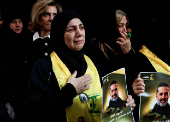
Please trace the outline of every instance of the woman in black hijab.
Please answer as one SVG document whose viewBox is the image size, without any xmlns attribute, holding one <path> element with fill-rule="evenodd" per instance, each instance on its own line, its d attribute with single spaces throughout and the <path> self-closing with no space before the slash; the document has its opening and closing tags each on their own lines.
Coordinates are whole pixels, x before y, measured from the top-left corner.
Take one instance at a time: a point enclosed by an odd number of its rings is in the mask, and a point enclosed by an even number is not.
<svg viewBox="0 0 170 122">
<path fill-rule="evenodd" d="M 98 70 L 94 64 L 88 56 L 84 55 L 83 50 L 84 45 L 85 41 L 85 35 L 84 22 L 82 17 L 76 13 L 72 11 L 67 10 L 60 13 L 55 16 L 52 23 L 51 30 L 51 38 L 50 38 L 53 52 L 49 56 L 39 59 L 35 64 L 33 68 L 31 76 L 29 82 L 27 92 L 28 98 L 28 102 L 31 106 L 30 114 L 34 121 L 49 121 L 49 122 L 57 120 L 61 121 L 74 122 L 79 120 L 79 119 L 87 121 L 98 122 L 102 121 L 101 115 L 102 111 L 102 93 L 100 76 Z M 134 99 L 129 99 L 129 105 L 134 103 Z"/>
<path fill-rule="evenodd" d="M 49 121 L 47 122 L 56 121 L 63 121 L 72 122 L 78 121 L 79 118 L 82 118 L 86 121 L 101 122 L 102 102 L 102 92 L 99 74 L 95 66 L 91 60 L 84 54 L 82 49 L 84 45 L 85 41 L 85 31 L 83 23 L 84 22 L 82 17 L 76 13 L 72 11 L 66 10 L 56 15 L 53 20 L 51 28 L 51 38 L 50 38 L 53 52 L 49 56 L 39 59 L 35 64 L 33 68 L 29 82 L 27 91 L 28 99 L 28 103 L 30 106 L 30 113 L 29 115 L 30 121 Z"/>
<path fill-rule="evenodd" d="M 2 63 L 3 70 L 2 68 L 3 73 L 1 85 L 2 95 L 6 105 L 6 103 L 10 104 L 13 108 L 15 115 L 12 116 L 12 119 L 15 119 L 15 121 L 19 121 L 19 118 L 23 117 L 22 112 L 25 107 L 24 106 L 24 100 L 26 88 L 26 85 L 28 80 L 27 69 L 26 50 L 26 46 L 27 44 L 24 38 L 25 34 L 23 23 L 23 16 L 20 11 L 19 11 L 15 9 L 12 12 L 11 10 L 9 15 L 8 11 L 3 14 L 5 14 L 3 17 L 3 22 L 1 30 L 1 34 L 0 39 L 2 43 Z M 8 110 L 10 109 L 9 107 Z"/>
</svg>

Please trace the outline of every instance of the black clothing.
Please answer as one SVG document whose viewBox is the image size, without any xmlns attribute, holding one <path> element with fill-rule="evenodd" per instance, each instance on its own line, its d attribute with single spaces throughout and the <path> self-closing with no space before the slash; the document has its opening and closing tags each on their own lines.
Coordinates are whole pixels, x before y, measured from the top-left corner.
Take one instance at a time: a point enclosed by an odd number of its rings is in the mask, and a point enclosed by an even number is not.
<svg viewBox="0 0 170 122">
<path fill-rule="evenodd" d="M 64 50 L 68 48 L 65 43 L 64 40 L 64 34 L 67 26 L 69 22 L 70 21 L 74 18 L 79 18 L 84 25 L 84 21 L 82 17 L 82 16 L 72 11 L 66 10 L 61 13 L 58 13 L 57 16 L 54 17 L 52 22 L 51 25 L 50 37 L 52 41 L 51 42 L 53 50 L 55 50 L 56 53 L 56 49 L 59 49 L 57 48 Z"/>
<path fill-rule="evenodd" d="M 99 15 L 97 14 L 93 16 L 94 21 L 93 26 L 94 26 L 93 31 L 94 35 L 93 37 L 93 41 L 90 41 L 87 46 L 85 50 L 85 54 L 87 54 L 93 61 L 98 63 L 101 67 L 102 72 L 102 76 L 104 76 L 111 72 L 112 72 L 121 68 L 125 68 L 126 76 L 130 78 L 131 78 L 131 76 L 130 72 L 134 71 L 133 70 L 132 68 L 136 61 L 135 58 L 135 53 L 132 48 L 131 51 L 127 54 L 123 54 L 123 52 L 121 50 L 120 45 L 115 42 L 118 40 L 116 39 L 121 37 L 119 30 L 118 32 L 118 27 L 117 22 L 118 24 L 116 17 L 116 10 L 120 10 L 119 9 L 107 8 L 106 11 L 102 11 Z M 127 82 L 128 87 L 129 86 L 128 90 L 130 90 L 129 93 L 130 95 L 132 91 L 132 85 L 133 81 L 129 80 Z M 117 55 L 115 55 L 115 54 L 109 47 L 110 47 L 115 50 L 120 53 Z M 105 55 L 101 49 L 103 46 L 104 52 L 107 54 Z M 100 23 L 105 23 L 103 24 L 98 24 Z M 101 20 L 100 21 L 100 22 L 97 21 Z M 110 46 L 108 47 L 106 45 Z"/>
<path fill-rule="evenodd" d="M 67 122 L 65 114 L 65 108 L 71 106 L 73 102 L 73 99 L 76 95 L 77 94 L 75 89 L 73 85 L 68 83 L 60 90 L 56 77 L 52 69 L 52 64 L 50 56 L 46 56 L 48 57 L 44 57 L 35 62 L 31 75 L 27 89 L 27 93 L 28 97 L 27 103 L 29 104 L 28 109 L 29 107 L 28 120 L 29 121 L 46 121 L 51 122 L 60 120 L 63 122 Z"/>
<path fill-rule="evenodd" d="M 30 121 L 49 121 L 47 122 L 60 121 L 65 122 L 67 121 L 66 117 L 65 108 L 71 106 L 73 103 L 73 99 L 76 95 L 77 94 L 76 90 L 73 85 L 68 83 L 60 90 L 56 77 L 52 69 L 52 64 L 50 56 L 46 56 L 48 57 L 43 57 L 37 61 L 36 61 L 34 66 L 33 67 L 27 90 L 27 94 L 30 107 L 30 115 L 29 117 Z M 52 23 L 50 35 L 50 42 L 52 51 L 54 51 L 69 70 L 72 74 L 76 69 L 77 71 L 77 77 L 84 75 L 86 70 L 87 70 L 87 64 L 84 58 L 83 52 L 82 50 L 78 51 L 74 51 L 68 48 L 64 42 L 64 37 L 63 39 L 64 32 L 69 21 L 76 17 L 80 17 L 79 15 L 71 11 L 63 11 L 55 16 Z"/>
<path fill-rule="evenodd" d="M 20 19 L 23 23 L 23 19 L 22 16 L 19 11 L 13 11 L 10 11 L 10 16 L 6 12 L 7 16 L 4 17 L 4 19 L 1 30 L 1 35 L 0 39 L 2 42 L 2 53 L 3 75 L 1 84 L 2 96 L 3 101 L 4 99 L 4 104 L 9 103 L 13 107 L 15 114 L 15 120 L 12 120 L 18 122 L 23 121 L 25 108 L 25 104 L 26 88 L 28 81 L 29 77 L 27 71 L 28 66 L 27 63 L 26 51 L 27 43 L 25 39 L 25 34 L 24 25 L 21 32 L 22 33 L 16 33 L 10 29 L 9 24 L 15 19 Z"/>
<path fill-rule="evenodd" d="M 64 63 L 68 68 L 72 75 L 76 69 L 77 73 L 77 76 L 75 77 L 79 77 L 85 74 L 87 68 L 87 64 L 84 58 L 84 55 L 82 50 L 78 51 L 74 51 L 70 49 L 67 49 L 63 50 L 57 50 L 57 54 Z"/>
<path fill-rule="evenodd" d="M 170 105 L 168 104 L 164 107 L 158 106 L 160 105 L 155 104 L 155 105 L 152 111 L 155 112 L 156 112 L 160 114 L 170 114 Z"/>
<path fill-rule="evenodd" d="M 133 95 L 134 95 L 134 93 L 132 89 L 132 85 L 134 80 L 137 76 L 138 74 L 135 75 L 131 72 L 135 72 L 136 74 L 136 69 L 135 69 L 137 64 L 136 63 L 136 55 L 132 49 L 131 50 L 128 54 L 121 54 L 117 56 L 106 46 L 104 44 L 104 48 L 107 53 L 109 59 L 106 58 L 106 57 L 99 47 L 99 43 L 96 39 L 95 41 L 92 41 L 91 44 L 88 49 L 91 49 L 91 51 L 86 53 L 91 59 L 99 65 L 101 70 L 102 76 L 108 75 L 107 74 L 117 70 L 121 68 L 125 68 L 126 77 L 126 81 L 128 90 L 128 94 Z"/>
<path fill-rule="evenodd" d="M 93 39 L 87 46 L 86 50 L 85 50 L 87 55 L 95 62 L 96 62 L 100 65 L 102 72 L 102 76 L 104 76 L 108 74 L 121 68 L 125 68 L 126 78 L 127 90 L 129 95 L 133 95 L 132 96 L 134 100 L 136 96 L 133 91 L 132 86 L 134 79 L 137 78 L 138 73 L 137 72 L 137 66 L 138 66 L 136 58 L 136 54 L 134 50 L 132 48 L 128 54 L 123 54 L 123 53 L 119 44 L 116 43 L 117 39 L 121 37 L 120 32 L 119 34 L 118 27 L 116 17 L 116 9 L 114 10 L 111 9 L 113 8 L 108 8 L 107 12 L 105 11 L 99 15 L 95 16 L 97 18 L 94 18 L 98 23 L 94 23 L 94 25 L 95 29 L 93 30 L 95 34 Z M 118 52 L 118 55 L 117 55 L 112 51 Z M 100 23 L 105 23 L 103 24 L 97 24 L 99 23 L 98 21 L 100 20 Z M 103 48 L 104 52 L 103 52 L 101 48 Z M 108 48 L 111 47 L 112 49 Z M 100 16 L 101 14 L 102 16 L 102 17 Z M 104 53 L 105 51 L 106 55 Z"/>
<path fill-rule="evenodd" d="M 170 19 L 170 15 L 164 15 L 159 17 L 158 17 L 153 20 L 150 24 L 147 30 L 149 31 L 147 36 L 148 38 L 145 42 L 146 47 L 159 57 L 159 58 L 165 62 L 165 63 L 170 64 L 170 57 L 169 59 L 170 52 L 170 48 L 169 43 L 170 37 L 169 33 L 170 33 L 169 27 L 170 29 L 170 22 L 169 24 Z M 166 26 L 163 26 L 163 24 L 164 24 L 167 23 Z"/>
<path fill-rule="evenodd" d="M 110 107 L 116 108 L 119 107 L 121 108 L 121 106 L 127 106 L 125 105 L 126 101 L 123 101 L 121 98 L 117 97 L 119 98 L 115 101 L 111 101 L 110 99 L 109 106 Z"/>
<path fill-rule="evenodd" d="M 67 24 L 70 23 L 68 22 L 74 18 L 79 18 L 82 22 L 84 25 L 83 21 L 84 23 L 82 16 L 81 16 L 74 12 L 70 11 L 65 11 L 60 14 L 60 12 L 57 17 L 55 17 L 52 23 L 51 32 L 51 43 L 52 49 L 53 49 L 68 68 L 72 75 L 76 69 L 77 71 L 77 77 L 82 76 L 85 72 L 87 68 L 87 66 L 86 62 L 84 58 L 83 50 L 78 51 L 74 51 L 68 48 L 65 43 L 64 40 L 64 35 L 63 37 Z"/>
<path fill-rule="evenodd" d="M 162 15 L 164 16 L 157 17 L 152 21 L 150 23 L 146 32 L 147 39 L 142 39 L 143 44 L 142 42 L 140 46 L 137 51 L 136 49 L 138 64 L 139 68 L 138 69 L 139 72 L 154 72 L 156 71 L 146 56 L 139 52 L 140 48 L 141 50 L 142 45 L 144 45 L 159 58 L 164 62 L 170 66 L 170 60 L 169 56 L 170 52 L 169 44 L 170 36 L 169 37 L 170 30 L 168 29 L 170 26 L 170 22 L 169 24 L 170 18 L 170 16 L 168 15 Z M 163 26 L 164 23 L 167 23 L 166 26 Z M 138 38 L 137 36 L 136 38 Z M 162 31 L 163 30 L 165 31 Z"/>
<path fill-rule="evenodd" d="M 120 112 L 125 106 L 126 108 L 126 101 L 123 101 L 121 98 L 117 97 L 119 98 L 115 101 L 111 101 L 110 99 L 109 103 L 109 107 L 108 105 L 105 116 L 111 116 L 109 115 L 114 114 Z"/>
<path fill-rule="evenodd" d="M 57 80 L 54 73 L 52 69 L 52 65 L 50 56 L 46 56 L 48 57 L 44 57 L 38 60 L 35 64 L 32 71 L 30 80 L 28 85 L 27 94 L 31 99 L 28 99 L 29 109 L 30 107 L 28 119 L 31 119 L 28 121 L 46 121 L 50 122 L 55 121 L 62 120 L 63 122 L 66 121 L 65 110 L 62 108 L 65 108 L 71 105 L 72 105 L 72 101 L 73 99 L 76 95 L 76 91 L 73 85 L 72 84 L 68 84 L 63 88 L 60 90 Z"/>
<path fill-rule="evenodd" d="M 136 61 L 137 56 L 136 55 L 132 49 L 131 50 L 127 55 L 123 54 L 116 56 L 108 47 L 104 46 L 105 49 L 107 53 L 109 60 L 106 57 L 99 47 L 99 43 L 95 40 L 94 42 L 92 41 L 90 46 L 91 47 L 87 48 L 92 50 L 88 53 L 87 51 L 86 53 L 90 58 L 100 66 L 101 71 L 101 75 L 103 76 L 107 75 L 107 74 L 117 70 L 121 68 L 125 68 L 126 77 L 127 89 L 129 95 L 133 95 L 132 96 L 135 101 L 135 105 L 138 98 L 134 93 L 132 87 L 132 85 L 134 81 L 134 79 L 136 79 L 138 74 L 139 74 L 137 69 L 138 65 L 137 60 Z M 137 112 L 138 110 L 138 106 L 134 108 L 133 112 L 134 118 L 138 121 L 138 117 L 137 120 L 136 117 L 137 117 L 139 112 Z"/>
<path fill-rule="evenodd" d="M 146 45 L 147 48 L 157 56 L 164 62 L 170 66 L 170 60 L 169 56 L 170 52 L 169 45 L 169 39 L 170 41 L 169 34 L 170 32 L 168 28 L 170 27 L 169 21 L 170 19 L 169 15 L 164 15 L 166 16 L 161 16 L 156 18 L 150 23 L 146 32 L 145 31 L 146 36 L 143 36 L 145 37 L 141 39 L 142 43 L 140 44 L 145 45 Z M 136 60 L 137 64 L 135 69 L 137 69 L 133 73 L 134 77 L 137 73 L 138 74 L 141 72 L 156 72 L 155 68 L 153 66 L 147 57 L 143 54 L 138 51 L 139 50 L 140 50 L 142 46 L 139 46 L 138 50 L 136 50 Z M 135 107 L 134 114 L 138 113 L 139 111 L 140 98 L 136 96 L 135 98 L 135 102 L 137 106 Z M 167 23 L 166 26 L 163 26 L 164 23 Z M 135 37 L 137 41 L 138 38 L 139 37 Z M 132 80 L 134 81 L 136 78 Z M 137 119 L 136 119 L 137 121 L 139 120 Z M 147 36 L 147 40 L 146 38 Z M 162 31 L 163 30 L 165 31 Z M 137 115 L 136 116 L 137 118 Z"/>
<path fill-rule="evenodd" d="M 95 40 L 91 42 L 88 48 L 90 50 L 89 52 L 87 51 L 86 53 L 91 59 L 99 64 L 102 70 L 102 75 L 104 76 L 111 72 L 112 72 L 121 68 L 125 67 L 125 71 L 127 66 L 133 66 L 131 65 L 135 63 L 132 62 L 132 58 L 136 57 L 134 56 L 135 54 L 133 50 L 131 48 L 131 50 L 128 54 L 124 55 L 126 54 L 121 54 L 116 56 L 113 51 L 111 51 L 108 47 L 104 45 L 105 52 L 107 53 L 108 59 L 107 59 L 105 55 L 101 49 L 99 47 L 100 42 L 99 42 L 96 40 Z"/>
<path fill-rule="evenodd" d="M 51 51 L 50 49 L 50 45 L 49 40 L 51 40 L 47 37 L 43 39 L 41 38 L 39 38 L 33 41 L 33 36 L 29 36 L 28 40 L 27 38 L 28 45 L 27 50 L 27 54 L 26 54 L 28 59 L 29 71 L 31 73 L 32 68 L 36 60 L 37 60 L 45 56 L 46 56 L 50 55 Z"/>
</svg>

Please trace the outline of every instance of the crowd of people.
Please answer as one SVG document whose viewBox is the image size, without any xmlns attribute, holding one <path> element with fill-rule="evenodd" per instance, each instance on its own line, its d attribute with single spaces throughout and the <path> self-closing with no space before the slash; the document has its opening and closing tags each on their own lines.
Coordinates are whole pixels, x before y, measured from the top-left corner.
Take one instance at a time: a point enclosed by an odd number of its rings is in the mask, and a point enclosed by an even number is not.
<svg viewBox="0 0 170 122">
<path fill-rule="evenodd" d="M 1 54 L 2 75 L 0 85 L 0 121 L 5 122 L 22 122 L 43 121 L 50 122 L 60 120 L 63 122 L 74 122 L 80 119 L 84 122 L 102 122 L 102 88 L 103 84 L 102 77 L 113 71 L 124 67 L 126 74 L 126 80 L 128 92 L 128 96 L 125 102 L 126 106 L 131 106 L 135 120 L 137 122 L 139 118 L 139 113 L 140 93 L 145 92 L 145 85 L 143 79 L 139 77 L 139 72 L 165 72 L 170 71 L 170 58 L 168 57 L 170 52 L 170 44 L 169 27 L 170 15 L 155 17 L 149 24 L 145 39 L 134 32 L 132 36 L 132 29 L 129 25 L 130 21 L 126 12 L 116 8 L 109 8 L 99 13 L 103 16 L 102 17 L 97 14 L 91 18 L 93 27 L 90 29 L 85 29 L 88 24 L 83 16 L 72 10 L 63 10 L 62 5 L 61 5 L 53 0 L 37 0 L 33 6 L 30 16 L 27 21 L 23 21 L 23 16 L 17 11 L 12 11 L 9 16 L 4 17 L 0 28 Z M 98 100 L 95 104 L 88 100 L 88 96 L 96 95 Z M 85 32 L 90 33 L 91 39 L 87 41 Z M 133 42 L 142 41 L 142 42 L 136 46 Z M 94 113 L 95 108 L 97 109 L 98 113 Z M 110 88 L 117 84 L 113 83 Z"/>
</svg>

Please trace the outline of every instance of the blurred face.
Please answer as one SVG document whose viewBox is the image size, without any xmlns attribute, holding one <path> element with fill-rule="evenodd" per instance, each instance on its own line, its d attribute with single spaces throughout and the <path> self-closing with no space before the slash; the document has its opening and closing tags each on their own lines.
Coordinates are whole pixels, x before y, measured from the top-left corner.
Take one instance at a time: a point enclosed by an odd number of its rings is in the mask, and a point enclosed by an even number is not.
<svg viewBox="0 0 170 122">
<path fill-rule="evenodd" d="M 40 31 L 50 32 L 51 27 L 51 23 L 54 17 L 57 13 L 57 9 L 56 6 L 48 6 L 46 11 L 42 14 L 40 16 Z"/>
<path fill-rule="evenodd" d="M 123 16 L 123 17 L 118 26 L 119 32 L 123 33 L 121 32 L 127 32 L 126 28 L 127 22 L 126 16 Z"/>
<path fill-rule="evenodd" d="M 10 29 L 16 33 L 21 33 L 23 26 L 23 24 L 21 20 L 19 19 L 14 19 L 9 25 Z"/>
<path fill-rule="evenodd" d="M 28 21 L 28 28 L 30 32 L 34 32 L 32 25 L 32 24 L 31 20 L 29 23 Z"/>
<path fill-rule="evenodd" d="M 109 91 L 110 96 L 114 99 L 117 99 L 118 97 L 118 89 L 117 84 L 114 84 L 110 86 L 110 93 Z"/>
<path fill-rule="evenodd" d="M 132 29 L 131 28 L 127 28 L 127 32 L 130 33 L 132 33 Z"/>
<path fill-rule="evenodd" d="M 165 106 L 168 102 L 169 95 L 169 91 L 168 87 L 164 86 L 165 87 L 159 87 L 158 90 L 158 94 L 157 92 L 156 97 L 160 105 L 161 106 Z"/>
<path fill-rule="evenodd" d="M 82 49 L 85 43 L 85 31 L 83 23 L 79 20 L 81 19 L 75 18 L 73 18 L 68 24 L 66 28 L 66 30 L 64 36 L 65 42 L 67 46 L 68 47 L 73 50 L 76 51 L 78 51 Z"/>
<path fill-rule="evenodd" d="M 0 24 L 0 28 L 3 22 L 1 19 Z"/>
</svg>

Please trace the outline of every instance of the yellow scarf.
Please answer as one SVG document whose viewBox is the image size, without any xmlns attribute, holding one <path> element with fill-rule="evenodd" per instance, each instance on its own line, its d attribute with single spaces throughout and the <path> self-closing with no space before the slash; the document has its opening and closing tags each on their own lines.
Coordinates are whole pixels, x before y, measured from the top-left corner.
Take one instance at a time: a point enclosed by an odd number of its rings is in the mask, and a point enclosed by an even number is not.
<svg viewBox="0 0 170 122">
<path fill-rule="evenodd" d="M 149 59 L 149 60 L 157 72 L 165 72 L 170 71 L 170 67 L 164 62 L 153 53 L 144 45 L 143 45 L 141 50 L 138 51 L 142 53 Z"/>
<path fill-rule="evenodd" d="M 86 93 L 88 95 L 89 101 L 85 103 L 81 103 L 80 99 L 78 94 L 73 100 L 73 102 L 72 106 L 66 108 L 65 111 L 66 109 L 67 122 L 77 122 L 79 117 L 84 117 L 85 121 L 86 122 L 101 122 L 102 120 L 101 116 L 102 110 L 102 92 L 99 75 L 97 70 L 90 58 L 85 55 L 84 56 L 88 67 L 85 74 L 90 74 L 92 77 L 92 83 L 90 84 L 90 88 L 84 91 L 84 93 Z M 60 89 L 62 89 L 67 83 L 68 78 L 72 75 L 71 74 L 69 70 L 66 66 L 60 59 L 55 52 L 52 52 L 51 54 L 52 68 L 54 72 L 58 82 Z"/>
</svg>

